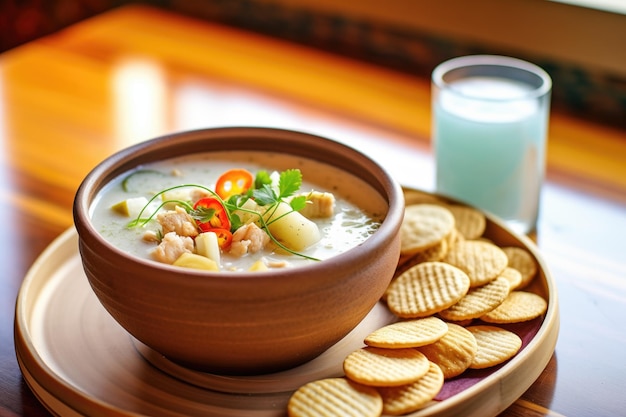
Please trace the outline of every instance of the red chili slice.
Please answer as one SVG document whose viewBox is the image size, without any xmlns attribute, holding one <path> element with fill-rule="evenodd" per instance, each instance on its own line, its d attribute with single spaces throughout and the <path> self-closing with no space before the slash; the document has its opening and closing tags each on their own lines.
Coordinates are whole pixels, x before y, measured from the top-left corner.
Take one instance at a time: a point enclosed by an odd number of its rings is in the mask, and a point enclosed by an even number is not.
<svg viewBox="0 0 626 417">
<path fill-rule="evenodd" d="M 205 221 L 200 220 L 196 220 L 197 224 L 201 231 L 205 232 L 214 229 L 224 229 L 229 231 L 231 226 L 229 218 L 225 208 L 218 199 L 211 197 L 206 197 L 198 200 L 194 205 L 194 210 L 202 210 L 207 212 L 207 218 L 211 211 L 213 211 L 212 215 Z"/>
<path fill-rule="evenodd" d="M 215 191 L 221 198 L 225 200 L 232 196 L 245 193 L 252 185 L 254 181 L 253 175 L 248 171 L 244 169 L 232 169 L 227 171 L 220 176 L 216 182 Z"/>
<path fill-rule="evenodd" d="M 226 249 L 231 245 L 233 237 L 232 233 L 229 230 L 221 228 L 212 228 L 214 229 L 210 229 L 207 231 L 214 232 L 217 236 L 218 242 L 218 246 L 222 249 Z"/>
</svg>

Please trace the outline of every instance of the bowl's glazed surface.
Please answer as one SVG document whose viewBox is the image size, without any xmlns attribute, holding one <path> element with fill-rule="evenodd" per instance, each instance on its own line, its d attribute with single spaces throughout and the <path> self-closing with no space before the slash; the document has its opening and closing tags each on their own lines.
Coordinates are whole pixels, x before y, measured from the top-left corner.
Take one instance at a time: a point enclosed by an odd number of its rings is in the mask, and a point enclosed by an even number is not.
<svg viewBox="0 0 626 417">
<path fill-rule="evenodd" d="M 292 367 L 316 357 L 347 334 L 363 319 L 382 295 L 391 279 L 399 257 L 399 228 L 403 217 L 404 203 L 401 188 L 379 165 L 355 150 L 330 140 L 298 132 L 263 128 L 223 128 L 186 132 L 159 138 L 130 147 L 106 159 L 87 176 L 77 192 L 74 204 L 74 215 L 83 266 L 91 286 L 104 307 L 129 333 L 148 346 L 172 360 L 190 367 L 218 373 L 250 374 L 270 372 Z M 141 259 L 115 248 L 100 235 L 90 222 L 89 208 L 100 190 L 117 176 L 141 164 L 196 153 L 229 150 L 264 151 L 293 154 L 337 166 L 369 183 L 388 203 L 388 212 L 379 229 L 361 245 L 335 257 L 301 268 L 287 268 L 269 273 L 212 273 L 180 268 Z"/>
</svg>

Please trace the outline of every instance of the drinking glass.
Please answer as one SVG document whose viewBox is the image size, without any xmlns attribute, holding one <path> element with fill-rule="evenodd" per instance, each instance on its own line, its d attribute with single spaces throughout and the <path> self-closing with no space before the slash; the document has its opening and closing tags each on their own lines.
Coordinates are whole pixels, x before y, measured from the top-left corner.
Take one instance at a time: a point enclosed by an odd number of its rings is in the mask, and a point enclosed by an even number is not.
<svg viewBox="0 0 626 417">
<path fill-rule="evenodd" d="M 516 58 L 487 55 L 457 57 L 438 65 L 432 73 L 433 140 L 436 163 L 436 192 L 468 203 L 493 214 L 505 221 L 516 233 L 530 233 L 535 230 L 539 212 L 540 194 L 545 172 L 545 153 L 552 82 L 548 74 L 538 66 Z"/>
</svg>

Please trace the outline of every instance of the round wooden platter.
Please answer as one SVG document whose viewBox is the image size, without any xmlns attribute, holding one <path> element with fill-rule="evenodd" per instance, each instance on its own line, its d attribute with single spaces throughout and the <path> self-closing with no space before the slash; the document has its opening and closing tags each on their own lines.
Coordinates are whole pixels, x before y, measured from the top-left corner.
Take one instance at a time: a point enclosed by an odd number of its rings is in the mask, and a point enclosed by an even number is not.
<svg viewBox="0 0 626 417">
<path fill-rule="evenodd" d="M 15 322 L 15 344 L 18 361 L 25 380 L 37 397 L 53 414 L 67 416 L 90 415 L 126 416 L 135 415 L 170 416 L 182 415 L 286 416 L 286 405 L 293 390 L 311 380 L 342 375 L 342 361 L 348 353 L 363 346 L 363 338 L 371 331 L 395 320 L 383 304 L 379 303 L 353 332 L 314 361 L 293 369 L 275 374 L 244 377 L 214 375 L 192 371 L 172 363 L 135 340 L 114 321 L 96 299 L 83 273 L 74 229 L 69 229 L 55 240 L 32 266 L 24 280 L 17 299 Z M 549 302 L 545 316 L 520 329 L 525 343 L 522 350 L 510 361 L 490 371 L 470 373 L 445 384 L 442 398 L 410 416 L 496 416 L 521 396 L 538 377 L 554 353 L 559 327 L 558 304 L 555 284 L 535 244 L 528 238 L 514 234 L 496 219 L 488 216 L 486 236 L 501 246 L 519 246 L 528 249 L 538 261 L 539 271 L 530 290 L 542 295 Z"/>
</svg>

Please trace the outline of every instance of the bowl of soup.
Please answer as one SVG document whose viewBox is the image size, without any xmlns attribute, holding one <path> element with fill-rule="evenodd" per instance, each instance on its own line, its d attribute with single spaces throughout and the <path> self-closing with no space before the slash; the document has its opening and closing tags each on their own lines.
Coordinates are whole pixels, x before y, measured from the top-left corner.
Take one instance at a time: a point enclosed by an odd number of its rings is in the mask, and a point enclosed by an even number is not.
<svg viewBox="0 0 626 417">
<path fill-rule="evenodd" d="M 401 187 L 379 164 L 358 151 L 333 140 L 300 132 L 269 128 L 235 127 L 189 131 L 152 139 L 121 150 L 98 164 L 85 178 L 76 193 L 73 210 L 83 268 L 94 293 L 108 312 L 131 336 L 164 357 L 183 366 L 212 373 L 250 375 L 285 370 L 310 361 L 339 341 L 360 323 L 380 299 L 391 280 L 399 258 L 399 230 L 405 210 Z"/>
</svg>

